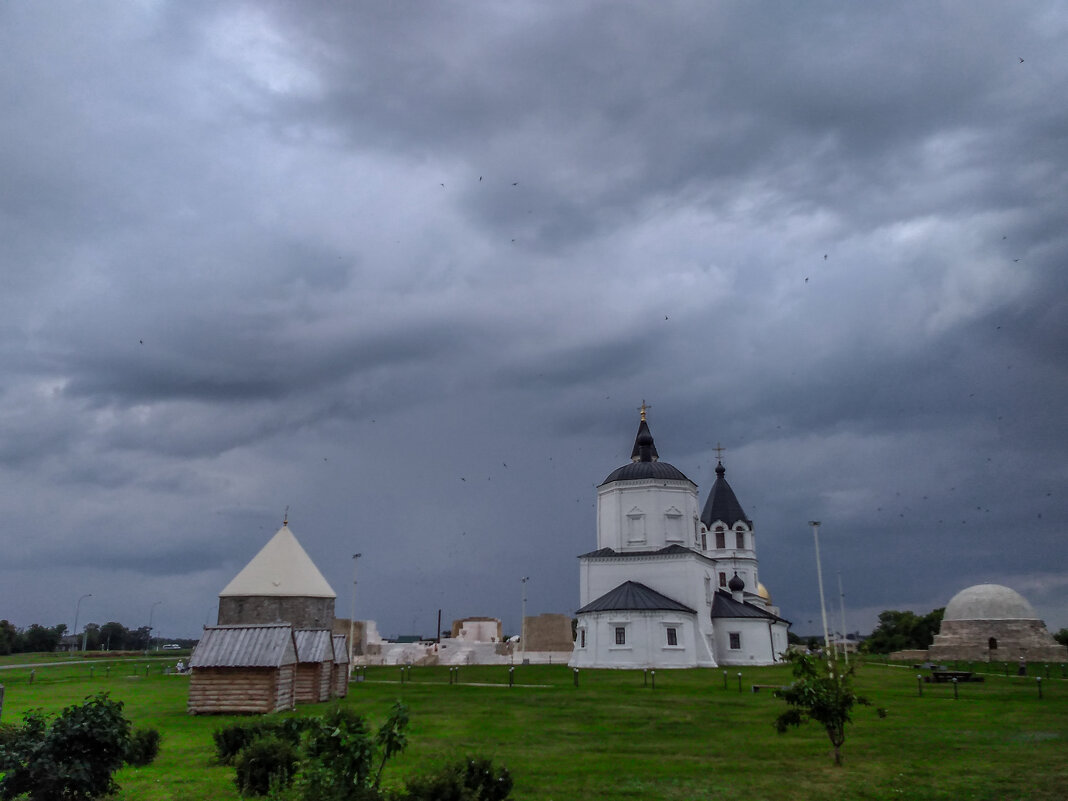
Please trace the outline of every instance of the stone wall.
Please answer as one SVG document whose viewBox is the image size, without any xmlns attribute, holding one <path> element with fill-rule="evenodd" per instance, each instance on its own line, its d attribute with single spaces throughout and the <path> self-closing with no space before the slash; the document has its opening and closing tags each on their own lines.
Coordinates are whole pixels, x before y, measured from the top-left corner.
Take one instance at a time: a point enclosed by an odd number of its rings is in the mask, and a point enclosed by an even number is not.
<svg viewBox="0 0 1068 801">
<path fill-rule="evenodd" d="M 525 631 L 526 641 L 523 645 L 523 650 L 527 652 L 545 651 L 550 652 L 572 652 L 574 645 L 570 617 L 562 614 L 544 614 L 527 618 L 525 622 Z"/>
<path fill-rule="evenodd" d="M 296 628 L 321 628 L 332 629 L 334 618 L 334 598 L 259 596 L 224 596 L 219 599 L 218 625 L 279 623 L 284 622 L 292 624 Z"/>
<path fill-rule="evenodd" d="M 1049 633 L 1041 620 L 944 620 L 928 651 L 929 657 L 933 661 L 950 660 L 1015 661 L 1022 659 L 1028 661 L 1068 661 L 1068 647 L 1058 644 Z"/>
</svg>

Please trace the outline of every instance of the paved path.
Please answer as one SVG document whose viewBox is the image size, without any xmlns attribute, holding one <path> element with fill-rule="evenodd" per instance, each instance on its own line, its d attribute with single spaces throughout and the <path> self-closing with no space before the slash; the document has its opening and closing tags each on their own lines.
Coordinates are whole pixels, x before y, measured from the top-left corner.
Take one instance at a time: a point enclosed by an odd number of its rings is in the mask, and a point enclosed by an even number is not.
<svg viewBox="0 0 1068 801">
<path fill-rule="evenodd" d="M 57 660 L 49 662 L 0 665 L 0 670 L 9 670 L 23 668 L 32 668 L 62 666 L 69 666 L 73 664 L 91 665 L 104 664 L 111 664 L 123 662 L 168 661 L 176 661 L 174 656 L 153 656 L 151 657 L 96 658 L 90 659 L 73 659 Z"/>
</svg>

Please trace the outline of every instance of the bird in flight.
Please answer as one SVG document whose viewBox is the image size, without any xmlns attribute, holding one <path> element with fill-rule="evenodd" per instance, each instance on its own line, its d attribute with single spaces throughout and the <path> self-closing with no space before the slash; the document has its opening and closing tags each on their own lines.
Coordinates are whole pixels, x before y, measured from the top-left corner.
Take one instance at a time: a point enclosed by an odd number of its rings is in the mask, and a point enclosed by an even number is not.
<svg viewBox="0 0 1068 801">
<path fill-rule="evenodd" d="M 514 182 L 513 181 L 512 186 L 518 186 L 518 182 Z"/>
<path fill-rule="evenodd" d="M 1022 57 L 1018 57 L 1019 59 L 1019 63 L 1024 63 L 1024 59 Z"/>
<path fill-rule="evenodd" d="M 444 190 L 446 187 L 444 183 L 440 183 L 440 185 Z"/>
</svg>

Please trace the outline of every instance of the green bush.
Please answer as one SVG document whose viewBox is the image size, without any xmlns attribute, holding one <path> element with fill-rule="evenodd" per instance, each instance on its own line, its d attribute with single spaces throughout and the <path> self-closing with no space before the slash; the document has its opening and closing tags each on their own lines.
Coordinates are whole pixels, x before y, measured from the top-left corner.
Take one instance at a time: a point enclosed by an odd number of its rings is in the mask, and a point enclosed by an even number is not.
<svg viewBox="0 0 1068 801">
<path fill-rule="evenodd" d="M 214 731 L 213 736 L 217 758 L 220 763 L 227 765 L 232 764 L 238 753 L 260 737 L 272 735 L 284 740 L 296 747 L 299 745 L 303 731 L 314 723 L 314 719 L 302 718 L 282 718 L 270 717 L 245 722 L 235 723 Z"/>
<path fill-rule="evenodd" d="M 253 795 L 264 796 L 273 790 L 286 787 L 290 784 L 299 760 L 297 748 L 289 741 L 274 734 L 263 734 L 240 750 L 233 761 L 236 768 L 235 782 L 241 795 Z"/>
<path fill-rule="evenodd" d="M 475 757 L 469 757 L 463 761 L 450 765 L 431 775 L 410 780 L 399 797 L 403 801 L 503 801 L 508 798 L 513 786 L 512 778 L 507 768 L 494 768 L 490 759 Z"/>
<path fill-rule="evenodd" d="M 125 760 L 128 764 L 139 767 L 151 764 L 158 754 L 161 739 L 161 735 L 157 730 L 150 728 L 133 730 L 128 743 Z"/>
<path fill-rule="evenodd" d="M 122 713 L 122 703 L 110 699 L 105 692 L 88 698 L 79 705 L 68 706 L 51 722 L 40 710 L 27 712 L 20 727 L 4 736 L 6 741 L 0 751 L 0 799 L 13 799 L 25 794 L 35 801 L 86 801 L 113 793 L 118 789 L 111 775 L 123 764 L 127 749 L 130 725 Z"/>
</svg>

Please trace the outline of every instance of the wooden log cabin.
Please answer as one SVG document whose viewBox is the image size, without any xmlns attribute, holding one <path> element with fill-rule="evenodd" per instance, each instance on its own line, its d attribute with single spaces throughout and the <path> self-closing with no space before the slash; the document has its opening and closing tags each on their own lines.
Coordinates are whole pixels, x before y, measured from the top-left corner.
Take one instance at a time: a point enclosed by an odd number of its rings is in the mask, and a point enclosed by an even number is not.
<svg viewBox="0 0 1068 801">
<path fill-rule="evenodd" d="M 330 700 L 332 693 L 333 665 L 334 660 L 332 640 L 330 631 L 325 629 L 299 629 L 294 632 L 297 656 L 296 674 L 294 691 L 296 704 L 313 703 Z"/>
<path fill-rule="evenodd" d="M 190 659 L 191 674 L 187 709 L 190 714 L 267 713 L 294 708 L 294 689 L 297 660 L 297 651 L 292 627 L 288 624 L 254 624 L 207 627 Z"/>
</svg>

